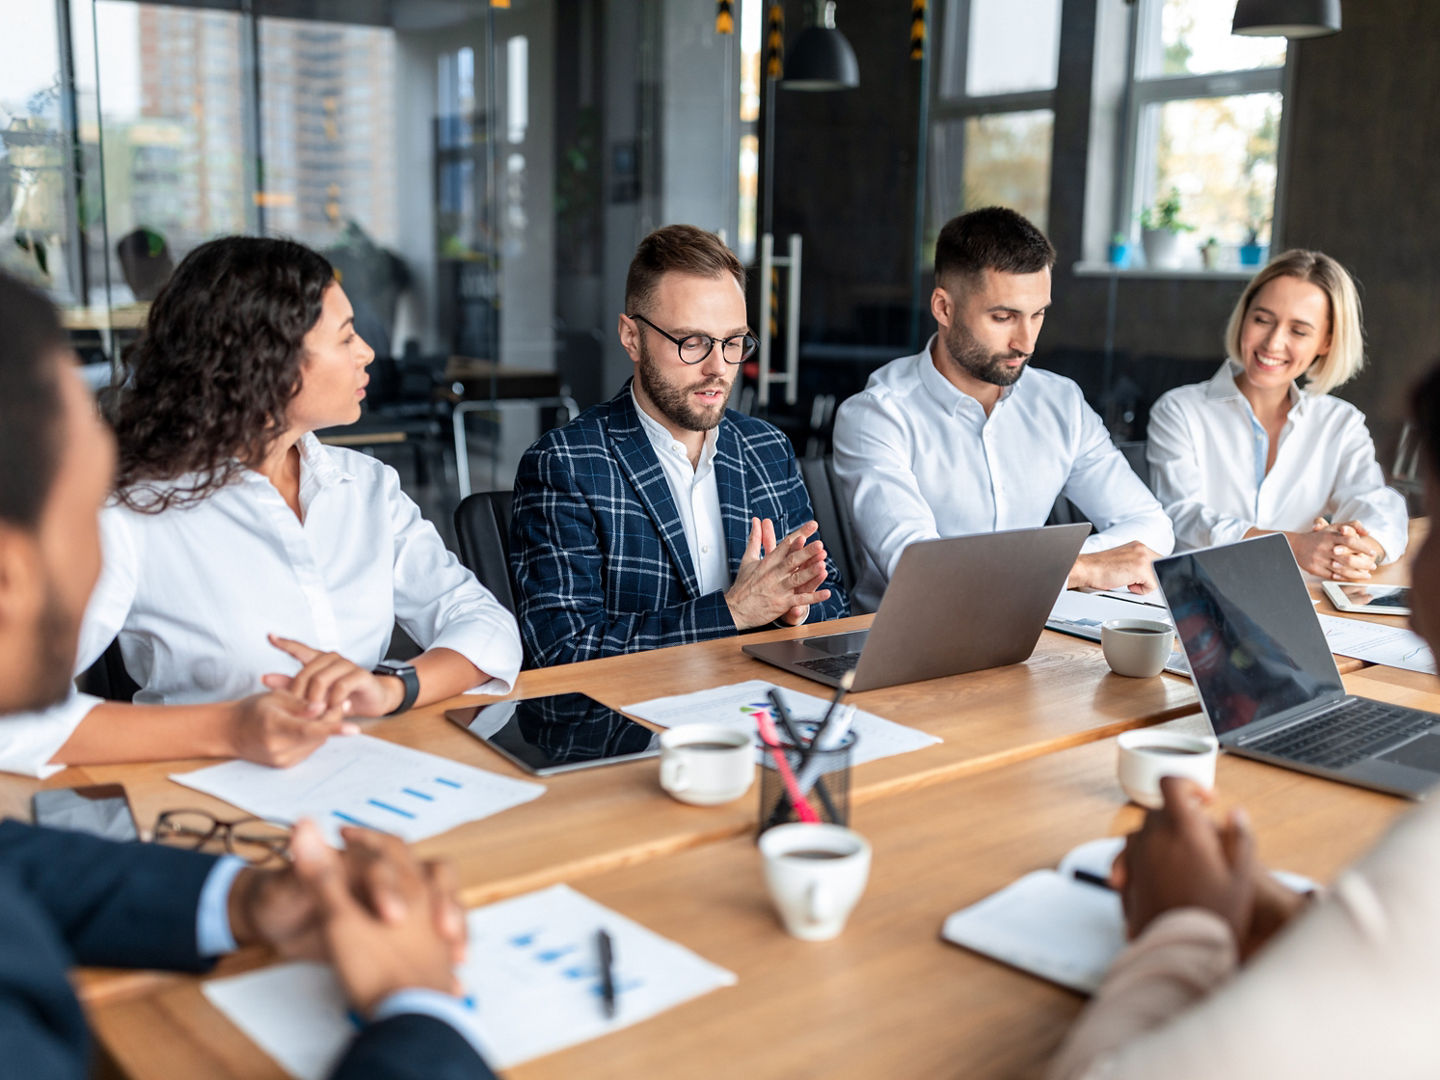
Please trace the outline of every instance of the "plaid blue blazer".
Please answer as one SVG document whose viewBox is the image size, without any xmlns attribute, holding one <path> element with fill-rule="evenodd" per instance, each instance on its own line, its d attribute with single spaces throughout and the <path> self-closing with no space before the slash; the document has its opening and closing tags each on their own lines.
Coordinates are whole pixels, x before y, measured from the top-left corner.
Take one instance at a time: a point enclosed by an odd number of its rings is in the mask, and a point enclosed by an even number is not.
<svg viewBox="0 0 1440 1080">
<path fill-rule="evenodd" d="M 527 666 L 540 667 L 734 635 L 737 631 L 721 590 L 702 596 L 681 520 L 657 456 L 640 422 L 628 384 L 611 401 L 593 407 L 562 428 L 550 431 L 525 453 L 516 476 L 511 534 L 511 563 Z M 789 440 L 770 423 L 731 410 L 720 424 L 714 464 L 733 580 L 744 552 L 752 517 L 771 518 L 780 537 L 815 516 Z M 848 615 L 846 596 L 835 563 L 827 556 L 829 600 L 811 607 L 809 622 Z"/>
</svg>

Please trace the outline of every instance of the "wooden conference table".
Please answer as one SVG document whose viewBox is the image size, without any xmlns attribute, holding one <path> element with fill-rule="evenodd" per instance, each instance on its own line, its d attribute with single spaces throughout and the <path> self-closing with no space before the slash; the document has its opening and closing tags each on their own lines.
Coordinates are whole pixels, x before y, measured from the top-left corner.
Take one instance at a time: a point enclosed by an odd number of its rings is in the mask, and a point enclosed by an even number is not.
<svg viewBox="0 0 1440 1080">
<path fill-rule="evenodd" d="M 779 930 L 765 898 L 753 847 L 754 793 L 730 806 L 702 810 L 674 803 L 659 790 L 653 760 L 550 778 L 544 798 L 417 845 L 423 856 L 445 856 L 456 865 L 467 906 L 564 881 L 740 974 L 740 984 L 614 1036 L 513 1070 L 518 1077 L 578 1072 L 644 1074 L 726 1050 L 748 1074 L 797 1075 L 813 1059 L 834 1073 L 1010 1075 L 1022 1061 L 1041 1061 L 1080 1002 L 1072 995 L 937 942 L 942 917 L 1094 836 L 1127 831 L 1138 819 L 1114 783 L 1114 733 L 1160 722 L 1199 723 L 1195 693 L 1187 679 L 1130 680 L 1109 674 L 1096 644 L 1047 632 L 1025 664 L 854 695 L 858 707 L 943 737 L 937 746 L 856 767 L 853 779 L 853 821 L 876 846 L 876 864 L 867 898 L 841 941 L 818 947 L 792 941 Z M 126 1076 L 274 1077 L 279 1069 L 205 1002 L 194 979 L 87 971 L 80 980 L 102 1044 Z M 1401 801 L 1226 757 L 1221 764 L 1221 796 L 1251 805 L 1268 859 L 1326 879 L 1405 805 Z M 522 674 L 517 697 L 580 689 L 613 706 L 756 678 L 812 694 L 824 689 L 751 659 L 730 639 Z M 234 808 L 169 782 L 168 776 L 204 762 L 68 769 L 42 786 L 123 781 L 143 825 L 163 809 L 197 805 L 232 814 Z M 370 733 L 502 773 L 523 775 L 442 718 L 444 705 L 368 725 Z M 1369 668 L 1355 692 L 1440 710 L 1440 698 L 1420 680 L 1393 682 Z M 24 815 L 35 781 L 0 779 L 0 812 Z M 868 625 L 868 615 L 833 625 L 767 633 L 776 639 Z M 1257 804 L 1289 823 L 1270 840 Z M 225 961 L 222 975 L 264 962 L 253 953 Z M 824 1017 L 811 1026 L 782 1024 L 785 1013 Z M 748 1020 L 757 1038 L 733 1038 Z"/>
<path fill-rule="evenodd" d="M 796 941 L 783 934 L 766 898 L 753 841 L 743 836 L 594 875 L 578 884 L 585 894 L 737 973 L 739 982 L 619 1032 L 509 1070 L 516 1080 L 581 1076 L 607 1078 L 665 1075 L 773 1077 L 946 1076 L 982 1078 L 1037 1075 L 1083 1002 L 1079 996 L 940 941 L 944 916 L 989 894 L 1030 870 L 1054 865 L 1071 847 L 1098 836 L 1124 834 L 1140 821 L 1115 782 L 1115 745 L 1107 738 L 895 794 L 855 808 L 854 823 L 875 847 L 868 891 L 840 939 L 820 945 Z M 1226 756 L 1218 763 L 1219 806 L 1246 805 L 1265 861 L 1325 881 L 1366 848 L 1408 804 L 1401 800 Z M 147 994 L 113 999 L 91 1010 L 99 1039 L 124 1073 L 137 1079 L 203 1075 L 225 1080 L 279 1080 L 279 1068 L 206 1002 L 193 980 L 176 981 Z M 1413 694 L 1356 676 L 1346 677 L 1354 692 L 1414 701 Z M 1194 727 L 1197 716 L 1172 722 Z"/>
</svg>

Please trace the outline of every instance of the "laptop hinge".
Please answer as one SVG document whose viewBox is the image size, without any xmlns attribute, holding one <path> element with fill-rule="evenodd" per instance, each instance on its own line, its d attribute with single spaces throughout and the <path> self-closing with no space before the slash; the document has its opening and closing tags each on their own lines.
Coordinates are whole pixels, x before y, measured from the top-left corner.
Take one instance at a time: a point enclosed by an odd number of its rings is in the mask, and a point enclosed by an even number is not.
<svg viewBox="0 0 1440 1080">
<path fill-rule="evenodd" d="M 1307 711 L 1287 717 L 1273 718 L 1262 730 L 1236 738 L 1233 745 L 1242 747 L 1251 742 L 1261 739 L 1267 739 L 1276 733 L 1297 725 L 1323 717 L 1340 708 L 1352 704 L 1356 699 L 1349 695 L 1331 700 L 1325 707 L 1312 711 Z"/>
</svg>

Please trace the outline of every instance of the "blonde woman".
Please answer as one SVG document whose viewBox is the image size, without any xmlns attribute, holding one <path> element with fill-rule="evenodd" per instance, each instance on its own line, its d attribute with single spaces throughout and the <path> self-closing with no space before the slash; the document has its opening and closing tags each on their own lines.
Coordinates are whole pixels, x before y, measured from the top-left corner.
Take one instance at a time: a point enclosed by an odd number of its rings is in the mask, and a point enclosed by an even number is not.
<svg viewBox="0 0 1440 1080">
<path fill-rule="evenodd" d="M 1225 336 L 1228 358 L 1209 382 L 1174 389 L 1160 398 L 1151 412 L 1147 453 L 1155 491 L 1174 524 L 1177 549 L 1204 547 L 1276 531 L 1284 533 L 1302 570 L 1319 577 L 1344 581 L 1366 580 L 1378 565 L 1400 558 L 1407 543 L 1407 513 L 1402 495 L 1386 486 L 1362 412 L 1329 393 L 1353 377 L 1363 365 L 1363 335 L 1359 301 L 1353 280 L 1337 261 L 1319 252 L 1292 250 L 1277 257 L 1248 284 L 1230 317 Z"/>
</svg>

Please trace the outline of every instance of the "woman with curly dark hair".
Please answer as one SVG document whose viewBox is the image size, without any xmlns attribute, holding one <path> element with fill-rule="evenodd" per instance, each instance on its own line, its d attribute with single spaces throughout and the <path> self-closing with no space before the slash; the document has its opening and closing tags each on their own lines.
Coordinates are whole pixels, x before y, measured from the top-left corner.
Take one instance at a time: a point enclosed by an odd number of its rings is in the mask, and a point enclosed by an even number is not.
<svg viewBox="0 0 1440 1080">
<path fill-rule="evenodd" d="M 521 663 L 515 620 L 450 553 L 401 488 L 394 470 L 363 454 L 320 444 L 313 431 L 357 420 L 374 354 L 353 329 L 353 310 L 326 259 L 297 243 L 275 239 L 228 237 L 202 245 L 185 258 L 154 302 L 114 408 L 120 458 L 116 497 L 101 517 L 106 563 L 82 626 L 77 671 L 88 667 L 117 635 L 127 671 L 141 687 L 132 706 L 81 696 L 22 721 L 0 756 L 0 768 L 42 774 L 57 765 L 199 757 L 239 757 L 274 765 L 292 765 L 333 734 L 354 731 L 353 718 L 383 716 L 468 690 L 508 693 Z M 381 665 L 396 621 L 427 650 L 408 665 Z"/>
</svg>

